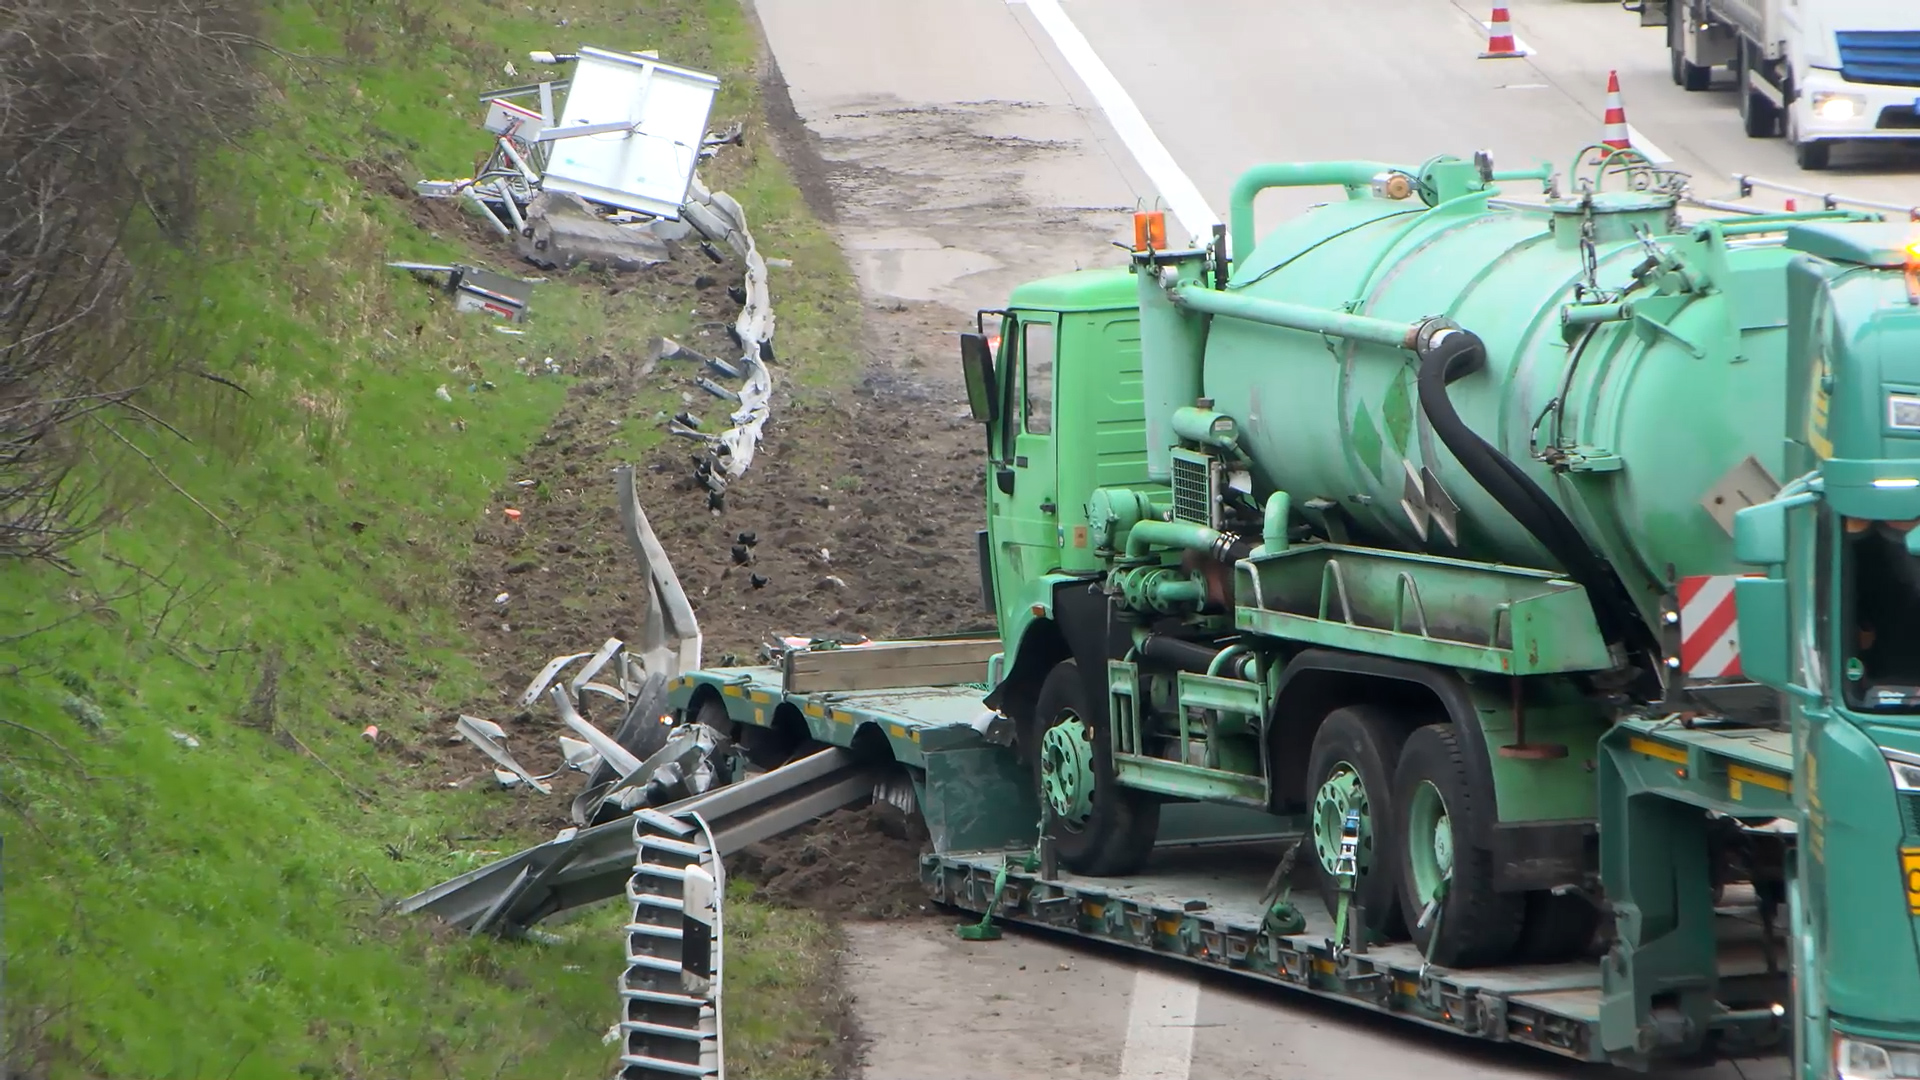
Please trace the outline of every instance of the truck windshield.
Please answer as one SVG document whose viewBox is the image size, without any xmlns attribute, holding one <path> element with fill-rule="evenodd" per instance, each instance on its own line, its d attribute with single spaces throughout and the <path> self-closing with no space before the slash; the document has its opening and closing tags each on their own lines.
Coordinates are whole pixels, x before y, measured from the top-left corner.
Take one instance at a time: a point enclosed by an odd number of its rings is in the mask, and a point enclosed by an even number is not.
<svg viewBox="0 0 1920 1080">
<path fill-rule="evenodd" d="M 1841 641 L 1847 705 L 1856 710 L 1881 713 L 1920 714 L 1920 560 L 1906 552 L 1906 534 L 1920 521 L 1884 522 L 1845 519 L 1842 562 L 1843 594 L 1847 607 L 1840 625 L 1853 628 L 1850 640 Z"/>
</svg>

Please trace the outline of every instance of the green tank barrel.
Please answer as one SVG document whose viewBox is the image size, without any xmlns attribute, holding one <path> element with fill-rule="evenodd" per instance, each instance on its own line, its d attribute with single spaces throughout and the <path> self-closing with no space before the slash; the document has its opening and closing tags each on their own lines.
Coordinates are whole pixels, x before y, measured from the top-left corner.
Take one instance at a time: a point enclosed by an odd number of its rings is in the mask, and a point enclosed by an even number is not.
<svg viewBox="0 0 1920 1080">
<path fill-rule="evenodd" d="M 1316 497 L 1338 503 L 1361 542 L 1481 560 L 1566 570 L 1519 519 L 1478 485 L 1438 436 L 1421 403 L 1414 333 L 1437 316 L 1471 332 L 1485 344 L 1485 364 L 1446 389 L 1459 418 L 1559 504 L 1596 555 L 1612 564 L 1649 621 L 1677 576 L 1739 573 L 1731 542 L 1731 513 L 1784 477 L 1786 265 L 1795 255 L 1779 242 L 1790 216 L 1730 225 L 1682 226 L 1673 194 L 1622 190 L 1517 204 L 1488 182 L 1509 175 L 1455 161 L 1427 171 L 1409 187 L 1393 180 L 1394 166 L 1352 162 L 1255 168 L 1235 186 L 1231 212 L 1236 254 L 1226 289 L 1210 288 L 1194 257 L 1171 256 L 1141 279 L 1144 363 L 1149 418 L 1203 398 L 1237 423 L 1237 444 L 1251 459 L 1258 500 L 1283 490 L 1295 507 Z M 1249 250 L 1239 240 L 1252 230 L 1252 198 L 1269 186 L 1311 183 L 1343 185 L 1350 195 L 1287 220 Z"/>
</svg>

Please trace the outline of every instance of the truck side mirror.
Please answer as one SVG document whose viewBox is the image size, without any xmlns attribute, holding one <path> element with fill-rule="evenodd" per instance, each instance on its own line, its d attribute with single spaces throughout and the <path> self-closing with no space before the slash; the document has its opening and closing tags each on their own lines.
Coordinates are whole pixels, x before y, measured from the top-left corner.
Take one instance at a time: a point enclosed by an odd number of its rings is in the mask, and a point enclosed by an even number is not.
<svg viewBox="0 0 1920 1080">
<path fill-rule="evenodd" d="M 1791 636 L 1787 580 L 1775 578 L 1741 577 L 1734 582 L 1737 633 L 1739 644 L 1739 668 L 1745 678 L 1777 690 L 1786 691 L 1792 681 Z"/>
<path fill-rule="evenodd" d="M 993 357 L 986 337 L 977 333 L 962 333 L 961 338 L 961 362 L 972 415 L 977 422 L 988 423 L 997 420 L 997 398 L 993 392 L 994 382 Z"/>
<path fill-rule="evenodd" d="M 1787 505 L 1779 500 L 1742 508 L 1735 513 L 1733 535 L 1735 556 L 1740 562 L 1755 566 L 1777 566 L 1787 561 Z"/>
</svg>

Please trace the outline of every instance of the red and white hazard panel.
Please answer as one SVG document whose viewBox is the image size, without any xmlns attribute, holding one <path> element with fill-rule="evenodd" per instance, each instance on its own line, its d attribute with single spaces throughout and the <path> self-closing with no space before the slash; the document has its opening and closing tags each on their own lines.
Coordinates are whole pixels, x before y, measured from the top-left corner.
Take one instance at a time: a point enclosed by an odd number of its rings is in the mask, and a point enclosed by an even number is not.
<svg viewBox="0 0 1920 1080">
<path fill-rule="evenodd" d="M 1680 654 L 1682 672 L 1690 678 L 1723 678 L 1741 675 L 1734 584 L 1743 575 L 1685 576 L 1678 584 L 1681 643 Z"/>
</svg>

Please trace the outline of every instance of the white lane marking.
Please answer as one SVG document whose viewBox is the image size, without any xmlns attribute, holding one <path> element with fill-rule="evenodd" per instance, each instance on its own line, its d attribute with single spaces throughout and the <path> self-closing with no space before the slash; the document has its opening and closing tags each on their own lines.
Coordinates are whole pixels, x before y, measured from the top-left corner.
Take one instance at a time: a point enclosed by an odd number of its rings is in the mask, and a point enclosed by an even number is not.
<svg viewBox="0 0 1920 1080">
<path fill-rule="evenodd" d="M 1211 208 L 1192 180 L 1177 164 L 1121 85 L 1056 0 L 1008 0 L 1008 4 L 1025 4 L 1079 78 L 1089 88 L 1115 130 L 1183 227 L 1194 237 L 1203 240 L 1221 219 Z"/>
<path fill-rule="evenodd" d="M 1524 56 L 1534 55 L 1535 51 L 1529 46 L 1516 34 L 1512 34 L 1512 23 L 1510 18 L 1508 28 L 1513 40 L 1515 50 Z M 1479 20 L 1482 27 L 1491 36 L 1493 24 L 1490 20 Z"/>
<path fill-rule="evenodd" d="M 1627 126 L 1630 143 L 1653 163 L 1657 165 L 1671 164 L 1674 159 L 1667 155 L 1655 144 L 1644 136 L 1639 130 L 1629 123 Z"/>
<path fill-rule="evenodd" d="M 1137 970 L 1131 995 L 1126 1037 L 1117 1080 L 1188 1080 L 1201 990 L 1196 979 L 1171 977 L 1152 969 Z"/>
</svg>

